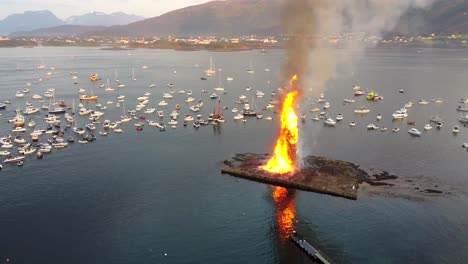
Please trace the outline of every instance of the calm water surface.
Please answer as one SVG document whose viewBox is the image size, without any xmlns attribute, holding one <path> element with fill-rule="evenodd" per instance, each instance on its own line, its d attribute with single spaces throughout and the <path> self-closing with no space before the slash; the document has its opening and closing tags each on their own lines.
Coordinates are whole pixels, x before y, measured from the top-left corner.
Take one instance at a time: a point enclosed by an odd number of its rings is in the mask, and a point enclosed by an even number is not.
<svg viewBox="0 0 468 264">
<path fill-rule="evenodd" d="M 325 95 L 332 105 L 328 114 L 344 113 L 345 120 L 335 128 L 324 127 L 322 123 L 308 119 L 301 127 L 302 152 L 350 161 L 366 167 L 381 168 L 404 178 L 437 185 L 453 194 L 412 199 L 384 196 L 361 192 L 358 200 L 354 201 L 299 191 L 289 191 L 220 174 L 221 160 L 242 152 L 269 153 L 277 135 L 278 121 L 249 120 L 246 124 L 233 122 L 231 111 L 225 111 L 226 122 L 219 130 L 209 126 L 195 130 L 191 126 L 168 129 L 165 133 L 147 126 L 142 132 L 136 132 L 132 124 L 124 125 L 125 134 L 113 134 L 86 145 L 75 144 L 64 150 L 57 150 L 39 161 L 32 157 L 20 168 L 5 165 L 0 175 L 0 261 L 12 263 L 309 263 L 308 259 L 283 236 L 293 226 L 337 263 L 466 263 L 468 259 L 468 207 L 467 152 L 460 145 L 468 140 L 468 129 L 462 127 L 458 136 L 452 135 L 451 130 L 459 115 L 455 110 L 459 98 L 468 96 L 468 53 L 464 50 L 369 50 L 351 73 L 330 82 Z M 233 102 L 241 94 L 252 97 L 257 89 L 270 93 L 280 86 L 278 78 L 283 58 L 282 50 L 263 54 L 256 51 L 231 53 L 185 52 L 161 50 L 105 51 L 89 48 L 0 49 L 0 102 L 11 98 L 15 102 L 1 113 L 0 135 L 12 134 L 8 119 L 13 117 L 15 107 L 23 107 L 33 93 L 43 94 L 51 86 L 57 90 L 57 99 L 64 99 L 69 104 L 78 97 L 78 88 L 93 89 L 103 104 L 121 94 L 127 95 L 126 108 L 135 108 L 137 97 L 148 91 L 152 93 L 150 105 L 155 106 L 169 90 L 166 84 L 175 83 L 175 90 L 191 90 L 198 101 L 202 88 L 210 91 L 220 83 L 218 76 L 206 81 L 200 80 L 211 55 L 221 72 L 221 79 L 231 76 L 236 80 L 222 83 L 229 93 L 221 97 L 224 106 L 241 108 Z M 444 129 L 425 132 L 421 138 L 409 137 L 405 123 L 392 123 L 391 114 L 409 101 L 429 100 L 443 98 L 443 104 L 415 105 L 409 111 L 409 120 L 415 120 L 420 131 L 432 115 L 439 114 L 445 119 Z M 353 105 L 343 105 L 343 98 L 351 98 L 354 84 L 377 91 L 385 97 L 382 102 L 368 103 L 362 97 Z M 92 72 L 98 72 L 104 82 L 108 77 L 114 85 L 115 71 L 126 88 L 110 93 L 93 86 L 87 79 Z M 380 112 L 383 116 L 379 126 L 401 127 L 401 133 L 368 132 L 365 128 Z M 165 111 L 167 116 L 176 103 L 183 105 L 182 114 L 188 113 L 184 96 L 176 94 Z M 117 120 L 123 110 L 110 104 L 104 119 Z M 372 110 L 368 116 L 360 117 L 353 114 L 354 108 L 364 103 Z M 15 99 L 15 92 L 24 88 L 26 82 L 31 82 L 29 98 Z M 203 114 L 208 115 L 216 104 L 205 95 Z M 305 96 L 300 108 L 305 112 L 314 107 Z M 245 72 L 251 58 L 256 71 L 252 76 Z M 69 72 L 77 71 L 80 84 L 74 85 Z M 255 101 L 260 109 L 269 102 L 268 96 Z M 136 81 L 130 80 L 132 65 L 136 68 Z M 41 64 L 57 68 L 53 70 L 35 68 Z M 53 78 L 39 82 L 50 70 Z M 359 125 L 353 129 L 347 125 L 352 119 Z M 78 122 L 83 126 L 87 119 L 79 116 Z M 156 83 L 158 88 L 148 88 L 149 83 Z M 32 118 L 40 122 L 43 113 Z M 246 91 L 245 86 L 252 86 L 252 91 Z M 405 89 L 405 94 L 399 94 L 398 89 Z M 154 114 L 148 117 L 157 120 Z"/>
</svg>

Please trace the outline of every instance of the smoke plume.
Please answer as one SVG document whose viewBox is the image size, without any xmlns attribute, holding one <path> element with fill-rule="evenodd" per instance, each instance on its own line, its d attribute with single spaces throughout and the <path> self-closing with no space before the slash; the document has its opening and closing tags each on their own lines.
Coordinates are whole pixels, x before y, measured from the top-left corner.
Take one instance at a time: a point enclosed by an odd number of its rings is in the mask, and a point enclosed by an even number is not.
<svg viewBox="0 0 468 264">
<path fill-rule="evenodd" d="M 294 73 L 299 76 L 300 86 L 307 88 L 301 90 L 312 91 L 311 95 L 316 96 L 325 90 L 329 81 L 337 77 L 337 65 L 345 66 L 352 70 L 354 62 L 361 54 L 365 47 L 370 44 L 363 39 L 369 40 L 371 36 L 378 38 L 384 33 L 394 28 L 402 14 L 410 8 L 423 8 L 429 6 L 433 0 L 283 0 L 283 27 L 289 38 L 287 46 L 287 60 L 283 69 L 284 79 L 288 80 Z"/>
</svg>

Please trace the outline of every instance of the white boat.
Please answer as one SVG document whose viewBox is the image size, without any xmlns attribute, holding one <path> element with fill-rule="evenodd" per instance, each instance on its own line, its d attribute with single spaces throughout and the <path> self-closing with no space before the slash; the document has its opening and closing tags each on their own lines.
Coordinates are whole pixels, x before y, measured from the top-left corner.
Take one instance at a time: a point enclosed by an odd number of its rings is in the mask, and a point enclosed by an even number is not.
<svg viewBox="0 0 468 264">
<path fill-rule="evenodd" d="M 336 121 L 340 121 L 343 120 L 344 117 L 343 116 L 340 112 L 338 115 L 337 113 L 336 120 Z"/>
<path fill-rule="evenodd" d="M 229 81 L 233 81 L 235 79 L 231 77 L 227 77 L 226 80 Z"/>
<path fill-rule="evenodd" d="M 178 124 L 179 123 L 175 120 L 171 119 L 168 123 L 169 125 L 174 126 Z"/>
<path fill-rule="evenodd" d="M 356 85 L 355 84 L 352 88 L 354 89 L 352 90 L 359 90 L 362 88 L 360 86 Z"/>
<path fill-rule="evenodd" d="M 149 114 L 151 114 L 155 112 L 156 110 L 156 108 L 149 108 L 145 110 L 144 113 Z"/>
<path fill-rule="evenodd" d="M 112 132 L 119 133 L 123 133 L 123 130 L 120 128 L 116 128 L 112 130 L 114 131 Z"/>
<path fill-rule="evenodd" d="M 16 97 L 19 98 L 24 98 L 25 94 L 21 92 L 17 91 L 19 92 L 16 92 Z"/>
<path fill-rule="evenodd" d="M 32 107 L 28 107 L 24 110 L 23 114 L 28 115 L 34 114 L 40 111 L 40 109 L 38 108 Z"/>
<path fill-rule="evenodd" d="M 379 113 L 376 117 L 376 118 L 378 121 L 382 119 L 382 115 L 380 114 Z"/>
<path fill-rule="evenodd" d="M 212 93 L 210 96 L 210 99 L 214 99 L 218 98 L 218 95 L 216 93 Z"/>
<path fill-rule="evenodd" d="M 363 106 L 359 108 L 354 110 L 354 113 L 361 114 L 366 114 L 370 112 L 370 109 L 367 108 Z"/>
<path fill-rule="evenodd" d="M 353 121 L 351 121 L 349 125 L 351 126 L 349 127 L 355 127 L 356 125 L 357 124 Z"/>
<path fill-rule="evenodd" d="M 257 90 L 256 93 L 256 97 L 259 98 L 263 98 L 265 95 L 266 94 L 261 91 Z"/>
<path fill-rule="evenodd" d="M 330 126 L 334 126 L 336 125 L 336 121 L 335 120 L 331 118 L 326 118 L 328 119 L 324 120 L 324 124 Z"/>
<path fill-rule="evenodd" d="M 42 96 L 37 94 L 35 94 L 31 97 L 33 98 L 31 99 L 38 100 L 42 99 Z"/>
<path fill-rule="evenodd" d="M 19 132 L 25 132 L 26 130 L 26 128 L 20 127 L 14 127 L 16 128 L 12 129 L 12 132 L 18 133 Z"/>
<path fill-rule="evenodd" d="M 210 55 L 210 68 L 207 70 L 205 70 L 205 74 L 208 76 L 214 76 L 216 73 L 215 67 L 213 61 L 212 57 Z"/>
<path fill-rule="evenodd" d="M 185 122 L 189 122 L 194 121 L 194 117 L 190 114 L 187 114 L 185 118 L 184 119 Z"/>
<path fill-rule="evenodd" d="M 396 120 L 399 119 L 403 119 L 407 117 L 408 115 L 406 111 L 406 109 L 401 109 L 399 110 L 398 110 L 394 113 L 392 114 L 392 118 Z"/>
<path fill-rule="evenodd" d="M 265 117 L 264 116 L 264 120 L 271 121 L 273 118 L 269 116 Z"/>
<path fill-rule="evenodd" d="M 458 134 L 460 131 L 459 127 L 458 126 L 454 126 L 452 130 L 452 131 L 454 134 Z"/>
<path fill-rule="evenodd" d="M 396 127 L 397 128 L 393 128 L 392 131 L 394 133 L 398 133 L 400 130 L 400 128 Z"/>
<path fill-rule="evenodd" d="M 238 111 L 238 109 L 236 108 L 234 108 L 230 111 L 233 113 L 237 113 Z"/>
<path fill-rule="evenodd" d="M 243 115 L 240 113 L 239 113 L 233 117 L 235 121 L 236 120 L 240 120 L 244 119 L 244 115 Z"/>
<path fill-rule="evenodd" d="M 11 152 L 10 152 L 6 150 L 1 150 L 0 152 L 0 156 L 10 156 Z"/>
<path fill-rule="evenodd" d="M 417 129 L 416 128 L 412 128 L 408 130 L 408 133 L 414 136 L 421 136 L 422 133 Z"/>
<path fill-rule="evenodd" d="M 432 126 L 429 124 L 427 124 L 424 126 L 424 130 L 427 130 L 425 131 L 430 130 L 432 129 Z"/>
<path fill-rule="evenodd" d="M 36 124 L 37 123 L 33 120 L 32 120 L 28 122 L 28 127 L 34 127 Z"/>
<path fill-rule="evenodd" d="M 413 106 L 413 103 L 411 102 L 409 102 L 405 104 L 405 108 L 409 108 Z"/>
<path fill-rule="evenodd" d="M 425 100 L 420 100 L 419 99 L 418 104 L 422 105 L 426 105 L 430 103 L 429 102 Z"/>
<path fill-rule="evenodd" d="M 166 106 L 169 104 L 167 102 L 163 100 L 164 101 L 160 101 L 158 104 L 158 106 Z"/>
<path fill-rule="evenodd" d="M 73 132 L 79 135 L 81 135 L 85 133 L 86 132 L 85 129 L 78 127 L 73 127 L 72 130 Z"/>
<path fill-rule="evenodd" d="M 164 93 L 162 97 L 166 99 L 171 99 L 174 97 L 172 95 L 168 93 Z"/>
<path fill-rule="evenodd" d="M 349 103 L 353 103 L 356 101 L 353 99 L 344 99 L 344 102 Z"/>
<path fill-rule="evenodd" d="M 159 111 L 157 112 L 158 116 L 158 117 L 163 118 L 164 116 L 164 112 L 163 111 Z"/>
<path fill-rule="evenodd" d="M 25 156 L 18 156 L 14 157 L 9 157 L 2 162 L 4 163 L 17 163 L 24 160 L 25 158 Z"/>
<path fill-rule="evenodd" d="M 200 111 L 200 107 L 196 106 L 190 106 L 189 109 L 190 111 L 195 112 L 199 112 Z"/>
<path fill-rule="evenodd" d="M 456 110 L 459 111 L 464 112 L 468 112 L 468 107 L 458 106 Z"/>
<path fill-rule="evenodd" d="M 255 72 L 252 65 L 252 60 L 250 60 L 249 68 L 247 69 L 246 70 L 247 73 L 252 74 Z"/>
<path fill-rule="evenodd" d="M 386 127 L 382 127 L 381 130 L 383 132 L 387 131 L 389 129 Z"/>
<path fill-rule="evenodd" d="M 153 88 L 156 87 L 156 84 L 153 83 L 148 85 L 149 88 Z"/>
<path fill-rule="evenodd" d="M 368 130 L 375 130 L 379 129 L 379 127 L 372 123 L 370 123 L 367 127 Z"/>
<path fill-rule="evenodd" d="M 188 103 L 192 102 L 196 99 L 192 97 L 187 97 L 189 98 L 185 99 L 185 102 Z"/>
</svg>

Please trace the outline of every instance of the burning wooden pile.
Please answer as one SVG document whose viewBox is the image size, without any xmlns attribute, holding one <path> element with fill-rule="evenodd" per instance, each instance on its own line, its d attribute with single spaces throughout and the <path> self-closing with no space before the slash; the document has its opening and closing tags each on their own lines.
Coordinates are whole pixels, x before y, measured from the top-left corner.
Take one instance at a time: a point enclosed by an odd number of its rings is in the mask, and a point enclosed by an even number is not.
<svg viewBox="0 0 468 264">
<path fill-rule="evenodd" d="M 292 173 L 282 174 L 271 173 L 260 168 L 271 156 L 267 154 L 237 154 L 233 159 L 224 161 L 227 166 L 222 169 L 222 173 L 247 179 L 279 186 L 326 194 L 355 200 L 357 199 L 359 184 L 364 179 L 369 178 L 368 173 L 351 163 L 322 157 L 310 156 L 305 158 L 303 167 L 297 171 Z"/>
</svg>

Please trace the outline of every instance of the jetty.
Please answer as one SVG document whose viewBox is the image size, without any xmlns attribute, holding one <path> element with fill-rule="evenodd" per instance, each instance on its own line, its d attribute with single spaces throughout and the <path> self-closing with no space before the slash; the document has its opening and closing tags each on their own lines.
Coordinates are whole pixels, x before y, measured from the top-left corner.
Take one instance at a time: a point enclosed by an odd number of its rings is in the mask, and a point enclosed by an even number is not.
<svg viewBox="0 0 468 264">
<path fill-rule="evenodd" d="M 290 238 L 292 242 L 293 242 L 309 256 L 315 261 L 322 264 L 331 264 L 332 262 L 325 257 L 320 251 L 316 249 L 302 237 L 295 231 L 293 231 Z"/>
</svg>

